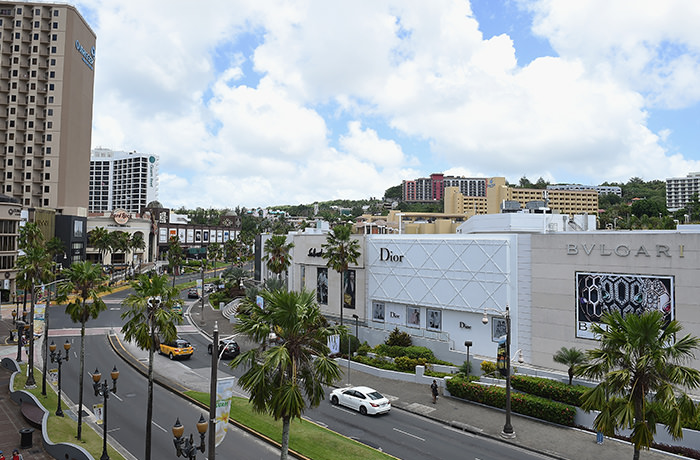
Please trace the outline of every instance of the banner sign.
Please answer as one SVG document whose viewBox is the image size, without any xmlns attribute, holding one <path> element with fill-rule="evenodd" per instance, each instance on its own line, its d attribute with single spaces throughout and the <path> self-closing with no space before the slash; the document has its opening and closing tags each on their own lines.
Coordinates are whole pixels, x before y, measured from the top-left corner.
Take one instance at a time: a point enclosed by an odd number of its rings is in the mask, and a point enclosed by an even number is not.
<svg viewBox="0 0 700 460">
<path fill-rule="evenodd" d="M 215 427 L 216 433 L 215 440 L 215 445 L 218 446 L 222 443 L 227 432 L 231 401 L 233 397 L 235 388 L 235 377 L 231 377 L 217 380 L 216 409 L 216 423 Z"/>
<path fill-rule="evenodd" d="M 576 338 L 596 339 L 591 330 L 594 323 L 600 323 L 602 316 L 606 313 L 617 311 L 624 315 L 631 314 L 639 315 L 647 311 L 662 311 L 666 324 L 675 318 L 674 280 L 673 276 L 636 275 L 608 273 L 598 273 L 576 272 Z"/>
<path fill-rule="evenodd" d="M 336 334 L 328 337 L 328 346 L 330 350 L 330 354 L 338 354 L 340 351 L 340 335 Z"/>
<path fill-rule="evenodd" d="M 501 341 L 499 341 L 497 351 L 497 368 L 502 376 L 506 377 L 508 373 L 507 358 L 506 342 L 505 338 Z"/>
</svg>

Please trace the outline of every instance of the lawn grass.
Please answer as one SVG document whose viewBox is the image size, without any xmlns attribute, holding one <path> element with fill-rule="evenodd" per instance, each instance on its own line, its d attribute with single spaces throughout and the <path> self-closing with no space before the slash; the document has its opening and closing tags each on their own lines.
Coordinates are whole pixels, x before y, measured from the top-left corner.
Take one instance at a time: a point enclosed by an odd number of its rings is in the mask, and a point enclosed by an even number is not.
<svg viewBox="0 0 700 460">
<path fill-rule="evenodd" d="M 383 460 L 395 458 L 308 421 L 304 420 L 296 420 L 291 423 L 290 432 L 290 448 L 304 456 L 316 460 L 344 460 L 350 458 L 359 458 L 373 460 Z M 270 415 L 255 413 L 246 398 L 233 398 L 231 405 L 230 418 L 276 441 L 281 443 L 282 431 L 282 420 L 275 421 Z M 187 391 L 187 395 L 208 406 L 209 400 L 209 393 Z"/>
<path fill-rule="evenodd" d="M 49 416 L 47 420 L 47 432 L 52 443 L 70 443 L 80 446 L 88 451 L 95 458 L 99 458 L 102 453 L 103 441 L 101 427 L 99 434 L 87 423 L 84 416 L 82 427 L 81 440 L 76 440 L 77 430 L 77 422 L 68 416 L 65 402 L 61 402 L 65 417 L 60 417 L 55 415 L 58 397 L 52 386 L 47 383 L 47 396 L 41 395 L 42 373 L 35 368 L 34 374 L 37 387 L 32 389 L 25 389 L 26 377 L 26 364 L 21 364 L 21 371 L 16 376 L 14 382 L 14 390 L 24 389 L 34 395 L 37 399 L 49 412 Z M 125 460 L 123 456 L 117 452 L 108 444 L 107 449 L 110 460 Z M 91 385 L 85 384 L 85 392 L 92 391 Z"/>
</svg>

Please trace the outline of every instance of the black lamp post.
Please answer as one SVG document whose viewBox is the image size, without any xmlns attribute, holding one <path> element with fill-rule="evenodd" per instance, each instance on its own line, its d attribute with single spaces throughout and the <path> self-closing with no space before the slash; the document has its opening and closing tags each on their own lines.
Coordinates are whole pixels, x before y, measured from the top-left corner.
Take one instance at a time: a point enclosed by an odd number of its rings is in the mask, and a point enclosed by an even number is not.
<svg viewBox="0 0 700 460">
<path fill-rule="evenodd" d="M 100 460 L 110 460 L 107 451 L 107 401 L 109 397 L 110 390 L 106 379 L 100 384 L 101 374 L 97 368 L 92 376 L 93 380 L 93 385 L 95 396 L 103 396 L 103 451 Z M 116 394 L 116 383 L 119 376 L 119 372 L 115 365 L 110 374 L 113 382 L 113 387 L 110 391 Z"/>
<path fill-rule="evenodd" d="M 67 339 L 63 346 L 65 352 L 65 356 L 61 356 L 61 353 L 56 350 L 56 344 L 52 341 L 49 347 L 50 353 L 51 363 L 58 363 L 58 398 L 57 409 L 55 415 L 63 417 L 63 412 L 61 406 L 61 365 L 63 361 L 68 361 L 69 357 L 69 351 L 71 347 L 70 343 Z"/>
<path fill-rule="evenodd" d="M 506 420 L 500 437 L 511 439 L 516 437 L 511 422 L 511 377 L 510 356 L 511 334 L 511 319 L 508 305 L 506 305 L 505 312 L 493 309 L 488 310 L 494 312 L 499 316 L 505 318 L 506 324 L 506 350 L 505 361 L 506 383 Z M 488 324 L 488 318 L 485 308 L 482 320 L 482 324 Z"/>
<path fill-rule="evenodd" d="M 468 379 L 469 376 L 470 370 L 470 356 L 469 352 L 470 348 L 472 345 L 472 341 L 465 341 L 464 344 L 466 348 L 467 358 L 466 363 L 467 361 L 467 371 L 466 375 Z"/>
<path fill-rule="evenodd" d="M 200 302 L 201 300 L 201 307 L 203 313 L 204 304 L 205 290 L 205 269 L 206 259 L 204 258 L 202 259 L 201 270 L 201 276 L 202 292 Z"/>
<path fill-rule="evenodd" d="M 200 445 L 195 447 L 194 440 L 192 433 L 188 438 L 183 438 L 184 431 L 184 427 L 180 422 L 178 417 L 172 429 L 172 431 L 174 438 L 173 442 L 175 446 L 177 457 L 184 456 L 189 460 L 196 460 L 196 451 L 199 450 L 204 453 L 206 448 L 204 439 L 207 429 L 208 423 L 204 418 L 202 414 L 197 425 L 197 430 L 200 436 Z"/>
<path fill-rule="evenodd" d="M 17 311 L 18 310 L 14 309 L 11 314 L 12 314 L 12 318 L 13 324 L 14 325 L 16 324 L 17 312 Z"/>
<path fill-rule="evenodd" d="M 356 337 L 359 341 L 359 316 L 355 314 L 354 314 L 351 316 L 355 319 L 356 333 Z"/>
<path fill-rule="evenodd" d="M 21 363 L 22 359 L 22 352 L 21 347 L 22 349 L 23 335 L 23 330 L 26 324 L 23 320 L 16 320 L 17 334 L 17 356 L 16 360 Z"/>
</svg>

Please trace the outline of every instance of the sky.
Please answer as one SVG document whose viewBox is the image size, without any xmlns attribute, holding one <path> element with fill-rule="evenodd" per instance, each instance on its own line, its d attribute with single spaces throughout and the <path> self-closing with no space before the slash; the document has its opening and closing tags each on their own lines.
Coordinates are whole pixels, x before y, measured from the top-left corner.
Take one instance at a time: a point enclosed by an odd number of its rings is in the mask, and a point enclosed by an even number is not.
<svg viewBox="0 0 700 460">
<path fill-rule="evenodd" d="M 693 0 L 309 0 L 209 0 L 202 2 L 175 0 L 80 0 L 75 5 L 97 35 L 92 136 L 92 147 L 156 154 L 160 157 L 159 201 L 167 207 L 224 208 L 306 204 L 326 200 L 382 198 L 385 190 L 406 180 L 441 173 L 470 177 L 503 177 L 515 184 L 524 176 L 534 182 L 540 177 L 550 182 L 596 185 L 606 182 L 626 182 L 633 177 L 663 180 L 700 170 L 700 2 Z"/>
</svg>

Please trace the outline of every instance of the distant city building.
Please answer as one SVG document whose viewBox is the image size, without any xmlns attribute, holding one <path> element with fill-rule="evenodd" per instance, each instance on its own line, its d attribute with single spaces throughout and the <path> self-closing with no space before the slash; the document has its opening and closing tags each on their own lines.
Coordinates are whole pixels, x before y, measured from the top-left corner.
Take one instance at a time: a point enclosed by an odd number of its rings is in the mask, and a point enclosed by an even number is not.
<svg viewBox="0 0 700 460">
<path fill-rule="evenodd" d="M 19 200 L 23 207 L 41 207 L 59 209 L 65 214 L 84 213 L 88 205 L 88 188 L 92 117 L 96 35 L 75 7 L 66 4 L 48 3 L 4 2 L 0 3 L 0 52 L 0 100 L 3 106 L 0 112 L 4 129 L 0 153 L 2 168 L 0 175 L 0 192 Z"/>
<path fill-rule="evenodd" d="M 600 195 L 613 194 L 622 197 L 622 191 L 621 187 L 617 186 L 596 186 L 576 184 L 556 184 L 554 185 L 547 185 L 547 190 L 562 190 L 571 191 L 594 190 Z"/>
<path fill-rule="evenodd" d="M 443 198 L 445 187 L 457 187 L 461 193 L 467 196 L 474 196 L 485 197 L 488 186 L 486 178 L 471 178 L 452 176 L 445 176 L 441 173 L 434 173 L 428 178 L 419 178 L 412 180 L 404 180 L 402 183 L 402 195 L 404 201 L 413 202 L 426 202 L 439 201 Z"/>
<path fill-rule="evenodd" d="M 98 148 L 92 150 L 90 166 L 89 212 L 94 213 L 109 212 L 120 209 L 124 210 L 130 213 L 141 213 L 147 204 L 158 199 L 158 187 L 159 159 L 157 155 L 133 152 L 113 151 L 109 149 Z"/>
<path fill-rule="evenodd" d="M 686 177 L 666 178 L 666 206 L 669 211 L 675 211 L 686 207 L 694 194 L 700 194 L 700 172 L 691 172 Z"/>
</svg>

